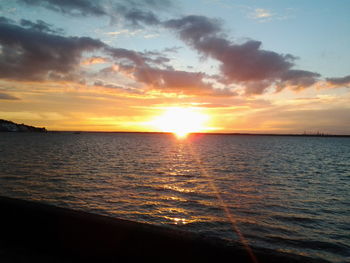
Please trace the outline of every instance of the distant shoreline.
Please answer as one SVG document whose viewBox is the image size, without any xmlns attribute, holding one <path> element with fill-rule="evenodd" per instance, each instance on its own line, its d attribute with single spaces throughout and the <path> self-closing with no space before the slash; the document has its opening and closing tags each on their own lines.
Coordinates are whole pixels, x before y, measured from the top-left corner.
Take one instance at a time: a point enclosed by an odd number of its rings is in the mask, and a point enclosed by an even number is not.
<svg viewBox="0 0 350 263">
<path fill-rule="evenodd" d="M 240 136 L 271 136 L 292 137 L 350 137 L 350 133 L 349 135 L 345 134 L 344 135 L 338 134 L 283 134 L 263 133 L 189 133 L 189 136 L 198 135 L 218 135 L 233 136 L 231 135 Z M 55 133 L 71 133 L 75 134 L 88 133 L 106 133 L 110 134 L 114 133 L 119 134 L 166 134 L 170 135 L 173 133 L 169 132 L 149 132 L 127 131 L 62 131 L 58 131 L 53 130 L 48 132 Z"/>
</svg>

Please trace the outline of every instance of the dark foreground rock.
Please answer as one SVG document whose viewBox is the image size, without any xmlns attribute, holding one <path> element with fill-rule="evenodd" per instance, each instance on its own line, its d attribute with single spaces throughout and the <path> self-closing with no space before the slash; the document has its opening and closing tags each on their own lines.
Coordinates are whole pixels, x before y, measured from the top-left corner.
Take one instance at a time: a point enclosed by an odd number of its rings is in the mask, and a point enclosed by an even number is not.
<svg viewBox="0 0 350 263">
<path fill-rule="evenodd" d="M 0 119 L 0 132 L 44 132 L 48 131 L 44 128 L 38 128 L 36 127 L 23 124 L 19 124 L 9 121 Z"/>
<path fill-rule="evenodd" d="M 134 262 L 184 262 L 252 262 L 246 251 L 240 245 L 231 243 L 218 239 L 209 239 L 195 234 L 162 227 L 145 224 L 98 215 L 31 202 L 3 197 L 0 197 L 0 262 L 12 262 Z M 254 253 L 260 263 L 269 262 L 322 262 L 305 257 L 263 249 L 252 248 Z"/>
</svg>

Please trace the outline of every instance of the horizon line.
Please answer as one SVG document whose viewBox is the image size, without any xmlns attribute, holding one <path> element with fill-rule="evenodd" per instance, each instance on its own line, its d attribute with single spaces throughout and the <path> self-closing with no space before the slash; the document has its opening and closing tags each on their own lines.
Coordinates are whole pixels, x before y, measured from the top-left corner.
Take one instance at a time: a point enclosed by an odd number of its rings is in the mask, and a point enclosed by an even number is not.
<svg viewBox="0 0 350 263">
<path fill-rule="evenodd" d="M 191 135 L 236 135 L 259 136 L 295 136 L 316 137 L 350 137 L 350 134 L 339 134 L 317 133 L 257 133 L 251 132 L 253 133 L 247 132 L 194 132 L 192 133 L 188 133 L 189 137 Z M 149 134 L 167 134 L 171 135 L 175 133 L 171 132 L 167 132 L 147 131 L 92 131 L 70 130 L 50 130 L 46 132 L 50 132 L 77 133 L 119 133 L 123 134 L 126 133 Z"/>
</svg>

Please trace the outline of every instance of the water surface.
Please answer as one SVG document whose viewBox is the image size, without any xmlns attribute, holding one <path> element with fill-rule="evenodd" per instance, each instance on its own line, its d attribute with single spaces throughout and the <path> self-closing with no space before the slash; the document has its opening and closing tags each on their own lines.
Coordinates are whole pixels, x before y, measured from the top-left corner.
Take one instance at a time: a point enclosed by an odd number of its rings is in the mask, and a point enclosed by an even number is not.
<svg viewBox="0 0 350 263">
<path fill-rule="evenodd" d="M 221 238 L 239 240 L 232 227 L 233 223 L 251 245 L 326 259 L 333 262 L 350 262 L 350 138 L 209 135 L 191 136 L 185 140 L 178 140 L 174 136 L 165 134 L 101 133 L 0 133 L 0 195 L 38 201 L 100 214 L 159 225 L 166 225 Z M 233 222 L 229 220 L 222 206 L 226 206 Z"/>
</svg>

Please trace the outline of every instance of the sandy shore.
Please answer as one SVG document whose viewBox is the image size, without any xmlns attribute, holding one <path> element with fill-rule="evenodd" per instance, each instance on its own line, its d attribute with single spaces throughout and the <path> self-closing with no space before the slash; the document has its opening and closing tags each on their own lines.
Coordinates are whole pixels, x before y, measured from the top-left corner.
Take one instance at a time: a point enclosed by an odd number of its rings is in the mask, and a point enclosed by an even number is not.
<svg viewBox="0 0 350 263">
<path fill-rule="evenodd" d="M 137 262 L 144 262 L 148 260 L 156 262 L 252 262 L 246 250 L 237 244 L 218 239 L 208 238 L 195 234 L 162 227 L 145 224 L 98 215 L 32 202 L 3 197 L 0 197 L 0 207 L 1 211 L 0 222 L 1 229 L 0 244 L 0 262 L 7 262 Z M 309 258 L 265 249 L 252 248 L 259 262 L 320 262 L 320 260 L 313 260 Z"/>
</svg>

